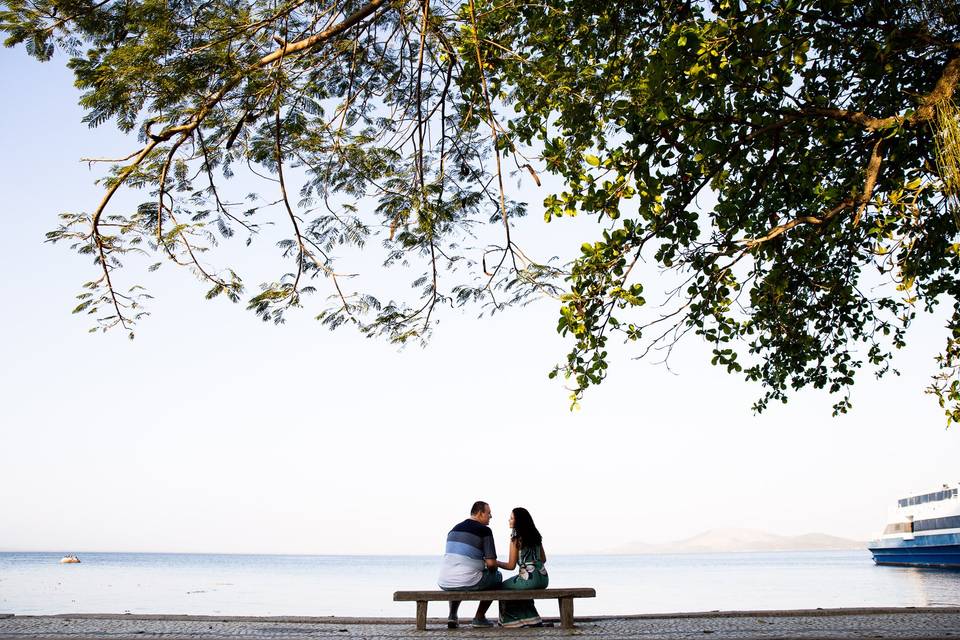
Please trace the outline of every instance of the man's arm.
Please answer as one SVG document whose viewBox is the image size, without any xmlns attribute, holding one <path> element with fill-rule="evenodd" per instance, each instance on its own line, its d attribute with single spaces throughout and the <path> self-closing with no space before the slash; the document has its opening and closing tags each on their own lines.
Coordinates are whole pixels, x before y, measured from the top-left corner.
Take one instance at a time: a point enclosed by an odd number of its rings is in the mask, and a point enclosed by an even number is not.
<svg viewBox="0 0 960 640">
<path fill-rule="evenodd" d="M 488 527 L 487 534 L 483 538 L 484 556 L 484 560 L 486 568 L 491 569 L 497 569 L 497 556 L 492 532 Z"/>
</svg>

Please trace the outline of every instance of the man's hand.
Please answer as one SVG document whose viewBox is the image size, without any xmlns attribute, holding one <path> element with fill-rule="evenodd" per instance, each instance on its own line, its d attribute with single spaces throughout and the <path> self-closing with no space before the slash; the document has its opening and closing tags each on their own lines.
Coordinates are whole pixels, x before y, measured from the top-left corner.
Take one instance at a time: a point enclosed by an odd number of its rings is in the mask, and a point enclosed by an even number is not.
<svg viewBox="0 0 960 640">
<path fill-rule="evenodd" d="M 494 569 L 498 568 L 497 558 L 485 558 L 485 563 L 487 568 L 490 569 Z"/>
</svg>

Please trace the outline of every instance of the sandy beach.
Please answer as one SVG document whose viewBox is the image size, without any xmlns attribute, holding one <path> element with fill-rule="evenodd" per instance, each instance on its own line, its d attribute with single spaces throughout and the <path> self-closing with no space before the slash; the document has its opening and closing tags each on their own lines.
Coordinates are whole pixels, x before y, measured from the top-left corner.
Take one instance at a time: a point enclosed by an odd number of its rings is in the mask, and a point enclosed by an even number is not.
<svg viewBox="0 0 960 640">
<path fill-rule="evenodd" d="M 572 635 L 610 640 L 625 638 L 668 638 L 678 640 L 709 637 L 715 640 L 769 640 L 789 638 L 818 639 L 822 640 L 864 638 L 905 639 L 960 638 L 960 608 L 937 608 L 828 609 L 754 612 L 721 612 L 578 618 L 575 630 L 562 630 L 559 626 L 536 629 L 473 629 L 468 626 L 457 630 L 447 630 L 441 618 L 430 618 L 427 631 L 416 632 L 413 619 L 389 618 L 245 617 L 153 615 L 76 614 L 43 616 L 16 616 L 0 613 L 0 638 L 19 639 L 83 640 L 108 637 L 113 640 L 180 639 L 222 640 L 236 638 L 272 639 L 309 638 L 350 638 L 365 639 L 427 637 L 476 638 L 546 638 Z"/>
</svg>

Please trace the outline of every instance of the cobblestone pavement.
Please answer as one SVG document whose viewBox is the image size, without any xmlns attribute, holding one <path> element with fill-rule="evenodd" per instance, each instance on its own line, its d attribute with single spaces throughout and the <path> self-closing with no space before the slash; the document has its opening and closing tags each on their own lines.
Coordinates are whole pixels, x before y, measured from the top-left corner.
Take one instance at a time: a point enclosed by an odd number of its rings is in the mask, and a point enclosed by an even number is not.
<svg viewBox="0 0 960 640">
<path fill-rule="evenodd" d="M 660 615 L 577 619 L 577 629 L 565 630 L 558 626 L 534 629 L 473 629 L 467 626 L 457 630 L 447 630 L 442 619 L 430 619 L 427 631 L 415 631 L 412 620 L 313 618 L 237 618 L 188 616 L 82 615 L 36 616 L 0 616 L 0 638 L 24 640 L 84 640 L 96 638 L 115 640 L 175 640 L 180 639 L 223 640 L 237 638 L 296 640 L 309 638 L 368 639 L 372 640 L 401 638 L 478 640 L 490 638 L 535 640 L 571 636 L 609 640 L 633 638 L 680 640 L 768 640 L 792 638 L 825 640 L 836 639 L 960 639 L 960 608 L 867 609 Z"/>
</svg>

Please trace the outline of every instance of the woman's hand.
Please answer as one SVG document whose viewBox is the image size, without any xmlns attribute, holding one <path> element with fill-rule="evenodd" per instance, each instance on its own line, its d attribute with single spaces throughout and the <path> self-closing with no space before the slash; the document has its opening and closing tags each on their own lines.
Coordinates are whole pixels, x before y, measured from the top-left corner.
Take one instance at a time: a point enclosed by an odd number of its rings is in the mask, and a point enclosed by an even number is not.
<svg viewBox="0 0 960 640">
<path fill-rule="evenodd" d="M 515 541 L 511 541 L 510 550 L 509 562 L 497 562 L 498 567 L 507 570 L 513 570 L 517 565 L 519 553 L 518 547 Z"/>
</svg>

